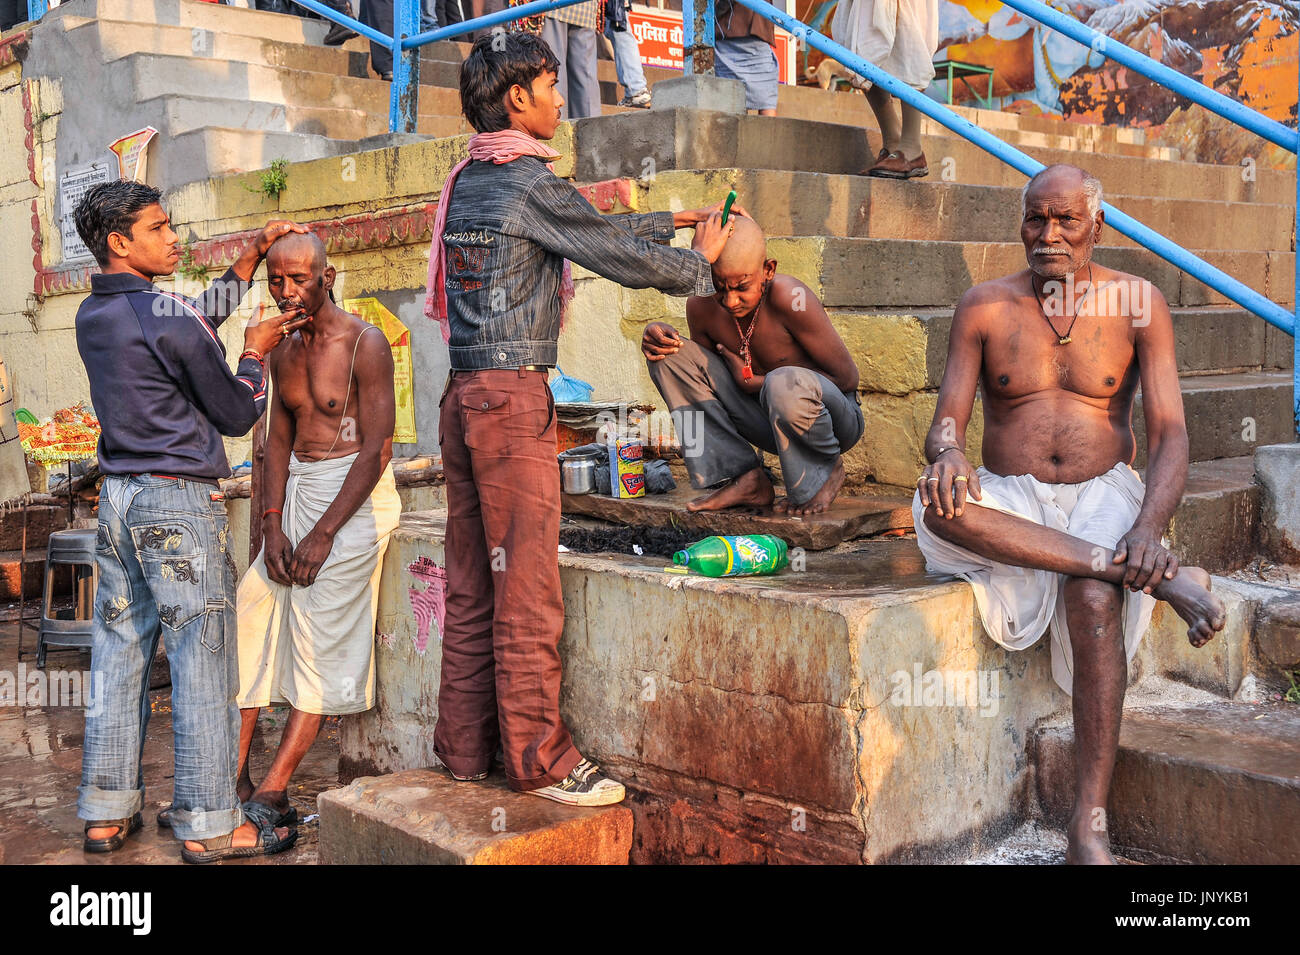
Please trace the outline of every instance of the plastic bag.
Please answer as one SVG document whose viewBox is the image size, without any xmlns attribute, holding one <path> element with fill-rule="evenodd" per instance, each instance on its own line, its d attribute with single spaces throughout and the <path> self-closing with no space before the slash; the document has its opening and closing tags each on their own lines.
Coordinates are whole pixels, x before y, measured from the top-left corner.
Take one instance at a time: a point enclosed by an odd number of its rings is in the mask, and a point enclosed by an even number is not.
<svg viewBox="0 0 1300 955">
<path fill-rule="evenodd" d="M 557 374 L 549 383 L 555 402 L 586 402 L 590 401 L 594 386 L 582 380 L 565 375 L 557 365 Z"/>
</svg>

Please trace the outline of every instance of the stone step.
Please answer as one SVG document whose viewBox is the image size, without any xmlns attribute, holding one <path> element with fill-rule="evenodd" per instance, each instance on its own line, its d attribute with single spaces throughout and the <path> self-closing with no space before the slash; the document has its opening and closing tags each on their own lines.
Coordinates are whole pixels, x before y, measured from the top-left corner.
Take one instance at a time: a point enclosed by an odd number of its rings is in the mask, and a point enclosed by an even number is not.
<svg viewBox="0 0 1300 955">
<path fill-rule="evenodd" d="M 666 210 L 707 206 L 734 187 L 743 206 L 773 235 L 809 235 L 962 241 L 1016 241 L 1021 221 L 1019 187 L 974 185 L 941 181 L 936 177 L 907 182 L 853 175 L 761 169 L 658 170 L 653 179 L 644 180 L 646 209 Z M 1267 250 L 1289 249 L 1295 222 L 1290 208 L 1265 204 L 1110 195 L 1107 201 L 1188 248 Z M 1137 244 L 1113 230 L 1106 230 L 1103 241 L 1108 245 L 1133 248 Z"/>
<path fill-rule="evenodd" d="M 1017 242 L 972 242 L 826 236 L 768 236 L 768 254 L 780 262 L 783 271 L 798 277 L 817 293 L 826 307 L 872 308 L 950 306 L 972 285 L 1025 269 L 1024 246 Z M 1225 304 L 1227 299 L 1148 250 L 1099 244 L 1094 253 L 1097 263 L 1151 280 L 1171 305 L 1191 306 Z M 1287 304 L 1294 295 L 1294 253 L 1253 250 L 1193 250 L 1198 255 L 1259 292 Z"/>
<path fill-rule="evenodd" d="M 1125 713 L 1107 820 L 1112 844 L 1124 854 L 1148 861 L 1179 861 L 1199 864 L 1292 865 L 1300 863 L 1300 770 L 1300 709 L 1289 705 L 1221 704 Z M 1064 826 L 1070 813 L 1074 773 L 1073 730 L 1069 724 L 1045 727 L 1035 733 L 1033 742 L 1037 797 L 1048 825 Z"/>
<path fill-rule="evenodd" d="M 982 634 L 968 584 L 926 575 L 915 540 L 876 540 L 807 554 L 804 569 L 767 577 L 712 580 L 664 573 L 667 558 L 565 553 L 559 556 L 567 617 L 560 649 L 566 668 L 560 706 L 578 746 L 630 788 L 637 835 L 631 861 L 810 862 L 954 861 L 969 858 L 1027 818 L 1030 771 L 1025 744 L 1040 719 L 1068 714 L 1069 700 L 1051 681 L 1047 641 L 1024 653 L 1008 654 Z M 377 630 L 378 707 L 343 720 L 339 737 L 344 763 L 368 774 L 431 765 L 428 728 L 436 718 L 440 654 L 440 620 L 420 595 L 438 582 L 428 568 L 445 566 L 442 514 L 404 514 L 385 559 Z M 1136 679 L 1150 678 L 1186 629 L 1173 613 L 1158 611 Z M 1239 595 L 1235 581 L 1214 581 L 1229 610 L 1225 643 L 1248 642 L 1254 603 Z M 951 691 L 938 706 L 910 696 L 918 672 L 949 674 Z"/>
<path fill-rule="evenodd" d="M 865 96 L 847 92 L 832 93 L 816 87 L 782 85 L 779 90 L 777 112 L 782 117 L 840 124 L 878 131 L 878 125 Z M 1115 155 L 1132 156 L 1153 160 L 1179 160 L 1179 150 L 1166 147 L 1127 142 L 1118 142 L 1113 139 L 1102 140 L 1076 135 L 1076 124 L 1061 124 L 1063 128 L 1051 130 L 1031 129 L 1010 125 L 989 129 L 999 138 L 1020 148 L 1037 147 L 1088 153 L 1104 152 Z M 927 118 L 922 121 L 922 134 L 934 137 L 946 137 L 954 135 L 939 123 Z"/>
<path fill-rule="evenodd" d="M 1260 489 L 1254 482 L 1254 455 L 1245 456 L 1198 462 L 1189 465 L 1184 495 L 1173 517 L 1167 533 L 1171 548 L 1182 564 L 1200 566 L 1212 573 L 1226 573 L 1246 566 L 1258 552 L 1257 538 L 1260 509 Z"/>
<path fill-rule="evenodd" d="M 387 116 L 390 85 L 384 81 L 275 67 L 179 56 L 136 54 L 119 61 L 129 65 L 137 99 L 145 100 L 166 94 L 209 96 L 219 93 L 225 98 L 239 98 L 264 102 L 339 107 Z M 429 86 L 421 95 L 420 114 L 430 116 L 460 114 L 459 94 L 452 90 Z"/>
<path fill-rule="evenodd" d="M 42 26 L 52 16 L 64 16 L 177 26 L 206 30 L 225 35 L 239 35 L 282 42 L 321 45 L 330 24 L 325 21 L 193 0 L 68 0 L 48 12 Z"/>
<path fill-rule="evenodd" d="M 317 797 L 320 816 L 319 854 L 321 864 L 368 865 L 572 865 L 589 864 L 626 865 L 633 840 L 633 813 L 624 806 L 585 808 L 565 806 L 539 797 L 511 791 L 499 773 L 480 783 L 455 782 L 444 770 L 414 769 L 382 776 L 357 778 L 344 788 L 324 791 Z"/>
<path fill-rule="evenodd" d="M 1190 460 L 1196 462 L 1238 457 L 1252 453 L 1257 446 L 1287 442 L 1294 436 L 1291 413 L 1293 382 L 1290 372 L 1253 372 L 1246 373 L 1183 377 L 1180 381 L 1189 441 Z M 1136 467 L 1146 467 L 1146 443 L 1145 426 L 1142 416 L 1142 398 L 1139 394 L 1133 413 L 1137 450 Z"/>
<path fill-rule="evenodd" d="M 869 166 L 879 148 L 879 133 L 851 126 L 782 117 L 739 116 L 707 111 L 678 109 L 643 111 L 626 116 L 580 120 L 575 133 L 579 144 L 576 177 L 583 181 L 597 181 L 621 176 L 642 177 L 649 158 L 655 171 L 739 168 L 854 174 Z M 1152 162 L 1144 158 L 1097 153 L 1085 155 L 1065 150 L 1029 147 L 1025 151 L 1043 163 L 1081 163 L 1116 194 L 1275 204 L 1295 208 L 1295 173 L 1259 167 L 1251 179 L 1239 167 L 1183 162 Z M 967 141 L 956 136 L 926 137 L 923 144 L 935 178 L 968 184 L 1022 187 L 1025 177 Z"/>
<path fill-rule="evenodd" d="M 355 147 L 356 143 L 291 132 L 267 131 L 228 127 L 208 126 L 173 136 L 165 149 L 159 151 L 159 166 L 164 164 L 178 176 L 168 185 L 178 185 L 187 181 L 184 170 L 206 171 L 204 178 L 267 168 L 275 160 L 281 158 L 298 161 L 336 156 Z"/>
</svg>

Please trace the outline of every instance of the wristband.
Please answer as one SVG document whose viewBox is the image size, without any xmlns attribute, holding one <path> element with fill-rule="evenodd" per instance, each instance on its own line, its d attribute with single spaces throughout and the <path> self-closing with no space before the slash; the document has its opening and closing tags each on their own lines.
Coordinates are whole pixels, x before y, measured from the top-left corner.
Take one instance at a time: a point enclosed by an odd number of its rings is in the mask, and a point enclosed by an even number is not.
<svg viewBox="0 0 1300 955">
<path fill-rule="evenodd" d="M 244 358 L 251 357 L 258 361 L 261 364 L 265 365 L 265 357 L 259 352 L 254 349 L 246 349 L 241 354 L 239 359 L 241 362 Z"/>
<path fill-rule="evenodd" d="M 266 516 L 274 513 L 283 517 L 282 511 L 278 509 L 268 509 L 263 512 L 262 519 L 264 520 Z"/>
<path fill-rule="evenodd" d="M 938 459 L 942 454 L 952 450 L 962 450 L 957 446 L 947 446 L 940 449 L 931 460 L 931 463 L 937 462 Z"/>
</svg>

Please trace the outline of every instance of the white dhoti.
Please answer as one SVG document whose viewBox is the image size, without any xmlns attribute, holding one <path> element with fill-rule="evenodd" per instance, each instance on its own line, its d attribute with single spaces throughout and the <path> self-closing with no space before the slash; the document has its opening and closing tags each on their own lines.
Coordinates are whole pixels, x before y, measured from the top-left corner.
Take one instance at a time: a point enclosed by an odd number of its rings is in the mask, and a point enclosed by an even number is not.
<svg viewBox="0 0 1300 955">
<path fill-rule="evenodd" d="M 262 550 L 243 578 L 238 590 L 239 707 L 246 708 L 285 702 L 304 712 L 335 715 L 363 711 L 373 707 L 375 681 L 373 647 L 381 568 L 388 541 L 400 518 L 401 507 L 391 467 L 386 467 L 370 496 L 336 534 L 331 551 L 311 586 L 286 586 L 269 579 Z M 323 461 L 302 461 L 291 455 L 282 525 L 294 548 L 314 527 L 337 496 L 357 454 Z"/>
<path fill-rule="evenodd" d="M 993 640 L 1008 650 L 1023 650 L 1035 644 L 1050 624 L 1053 678 L 1067 693 L 1071 693 L 1073 666 L 1063 587 L 1065 574 L 1001 564 L 936 536 L 925 526 L 919 492 L 914 495 L 913 516 L 918 541 L 929 571 L 959 576 L 970 583 L 984 627 Z M 1001 476 L 977 467 L 982 497 L 978 502 L 968 498 L 967 504 L 1006 512 L 1111 550 L 1133 525 L 1145 494 L 1140 477 L 1127 464 L 1117 463 L 1110 471 L 1079 484 L 1046 484 L 1029 475 Z M 1156 599 L 1148 594 L 1125 590 L 1122 616 L 1126 655 L 1131 660 L 1150 622 Z"/>
<path fill-rule="evenodd" d="M 938 0 L 841 0 L 832 19 L 831 38 L 912 88 L 925 89 L 934 78 L 933 55 L 938 45 Z M 869 89 L 870 82 L 855 79 L 855 84 Z"/>
</svg>

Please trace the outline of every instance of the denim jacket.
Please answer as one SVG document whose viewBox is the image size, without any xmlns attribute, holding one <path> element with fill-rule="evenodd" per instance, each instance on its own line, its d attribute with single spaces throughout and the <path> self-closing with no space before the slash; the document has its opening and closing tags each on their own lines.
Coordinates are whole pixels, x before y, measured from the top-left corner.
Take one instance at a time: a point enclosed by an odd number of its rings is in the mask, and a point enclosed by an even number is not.
<svg viewBox="0 0 1300 955">
<path fill-rule="evenodd" d="M 629 288 L 654 288 L 676 296 L 714 295 L 710 263 L 697 251 L 666 246 L 674 235 L 671 212 L 601 216 L 567 180 L 559 179 L 536 157 L 524 157 L 505 164 L 473 161 L 461 171 L 454 185 L 443 236 L 446 258 L 446 288 L 450 329 L 450 361 L 453 369 L 470 370 L 556 364 L 560 314 L 559 292 L 564 258 Z"/>
</svg>

